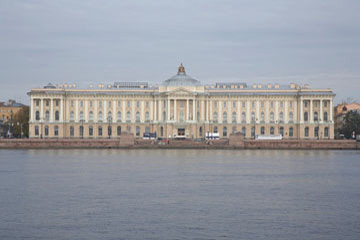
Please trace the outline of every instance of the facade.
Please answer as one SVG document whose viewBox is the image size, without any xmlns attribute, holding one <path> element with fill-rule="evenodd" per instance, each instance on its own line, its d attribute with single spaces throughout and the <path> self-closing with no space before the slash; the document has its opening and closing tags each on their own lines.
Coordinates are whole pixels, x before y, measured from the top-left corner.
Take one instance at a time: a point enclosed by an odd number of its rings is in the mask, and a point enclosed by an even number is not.
<svg viewBox="0 0 360 240">
<path fill-rule="evenodd" d="M 221 138 L 226 138 L 233 132 L 242 132 L 246 138 L 253 138 L 258 135 L 282 134 L 285 139 L 334 139 L 333 104 L 334 94 L 331 89 L 310 89 L 308 85 L 302 86 L 295 84 L 286 85 L 272 84 L 254 84 L 250 86 L 245 83 L 218 83 L 210 85 L 203 85 L 197 80 L 192 78 L 185 73 L 185 68 L 181 64 L 176 75 L 158 85 L 152 85 L 145 82 L 118 82 L 108 85 L 100 84 L 96 86 L 90 85 L 88 89 L 77 89 L 75 85 L 48 85 L 40 89 L 32 89 L 29 93 L 31 105 L 30 110 L 30 138 L 116 138 L 123 132 L 129 132 L 138 137 L 143 137 L 144 133 L 156 133 L 158 138 L 180 138 L 203 139 L 206 133 L 219 133 Z"/>
<path fill-rule="evenodd" d="M 8 100 L 8 103 L 0 102 L 0 121 L 2 122 L 6 122 L 10 121 L 17 112 L 22 109 L 25 105 L 24 105 L 13 100 Z"/>
<path fill-rule="evenodd" d="M 338 136 L 336 137 L 340 137 L 340 129 L 342 128 L 343 124 L 343 120 L 348 111 L 360 111 L 360 103 L 355 103 L 357 102 L 351 103 L 347 103 L 343 102 L 335 107 L 334 111 L 335 115 L 334 119 L 335 123 L 335 132 Z"/>
</svg>

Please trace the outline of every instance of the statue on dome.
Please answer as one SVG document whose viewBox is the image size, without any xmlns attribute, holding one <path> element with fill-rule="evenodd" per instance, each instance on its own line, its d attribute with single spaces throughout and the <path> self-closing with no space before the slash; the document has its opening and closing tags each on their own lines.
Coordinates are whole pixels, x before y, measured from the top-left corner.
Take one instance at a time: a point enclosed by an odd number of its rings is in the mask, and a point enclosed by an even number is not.
<svg viewBox="0 0 360 240">
<path fill-rule="evenodd" d="M 181 63 L 178 69 L 178 74 L 183 73 L 185 73 L 185 69 L 182 63 Z"/>
</svg>

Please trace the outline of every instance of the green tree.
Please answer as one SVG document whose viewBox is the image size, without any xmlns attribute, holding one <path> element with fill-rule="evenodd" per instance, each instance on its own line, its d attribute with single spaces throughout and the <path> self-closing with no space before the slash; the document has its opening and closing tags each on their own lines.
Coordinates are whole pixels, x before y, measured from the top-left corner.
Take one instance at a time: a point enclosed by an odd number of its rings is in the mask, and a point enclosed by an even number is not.
<svg viewBox="0 0 360 240">
<path fill-rule="evenodd" d="M 29 107 L 25 106 L 15 114 L 12 123 L 13 121 L 13 125 L 12 132 L 14 137 L 20 138 L 21 136 L 21 130 L 22 128 L 23 136 L 24 137 L 28 137 L 29 135 Z"/>
<path fill-rule="evenodd" d="M 355 134 L 360 134 L 360 112 L 356 111 L 349 111 L 345 116 L 343 122 L 344 120 L 344 123 L 342 129 L 341 128 L 341 133 L 344 134 L 345 138 L 350 138 L 352 137 L 352 133 L 355 132 Z"/>
</svg>

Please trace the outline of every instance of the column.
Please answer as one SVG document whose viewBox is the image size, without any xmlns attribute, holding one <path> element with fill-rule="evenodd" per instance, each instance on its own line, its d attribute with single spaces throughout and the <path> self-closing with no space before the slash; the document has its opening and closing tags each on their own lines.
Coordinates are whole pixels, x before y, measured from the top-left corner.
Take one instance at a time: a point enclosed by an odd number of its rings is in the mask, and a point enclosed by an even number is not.
<svg viewBox="0 0 360 240">
<path fill-rule="evenodd" d="M 260 103 L 258 99 L 256 102 L 256 119 L 258 119 L 254 121 L 259 122 L 260 122 L 260 111 L 259 113 L 260 107 Z"/>
<path fill-rule="evenodd" d="M 107 123 L 108 121 L 107 116 L 108 118 L 107 111 L 107 102 L 105 99 L 103 102 L 103 110 L 104 108 L 103 117 L 104 117 L 103 121 Z"/>
<path fill-rule="evenodd" d="M 189 99 L 187 99 L 186 102 L 186 121 L 189 121 Z"/>
<path fill-rule="evenodd" d="M 167 119 L 169 122 L 171 117 L 170 114 L 171 113 L 170 110 L 171 110 L 170 105 L 170 99 L 168 96 L 167 107 L 167 117 L 168 115 Z"/>
<path fill-rule="evenodd" d="M 141 101 L 141 106 L 140 117 L 141 115 L 140 121 L 143 122 L 145 121 L 145 116 L 144 118 L 145 113 L 144 104 L 144 100 Z"/>
<path fill-rule="evenodd" d="M 196 111 L 196 101 L 197 100 L 193 99 L 193 121 L 196 121 L 196 114 L 197 116 Z"/>
<path fill-rule="evenodd" d="M 60 100 L 60 116 L 59 120 L 62 122 L 64 122 L 64 118 L 63 107 L 64 101 L 62 97 Z"/>
<path fill-rule="evenodd" d="M 79 120 L 79 103 L 78 99 L 76 99 L 75 104 L 75 122 L 78 122 Z"/>
<path fill-rule="evenodd" d="M 94 122 L 97 122 L 98 120 L 98 101 L 96 98 L 94 101 L 94 115 L 93 116 Z"/>
<path fill-rule="evenodd" d="M 209 114 L 209 119 L 207 120 L 212 121 L 213 119 L 213 112 L 212 107 L 213 105 L 212 100 L 209 100 L 208 103 L 210 109 L 209 112 L 208 116 Z"/>
<path fill-rule="evenodd" d="M 329 108 L 330 110 L 330 115 L 329 113 L 330 117 L 329 115 L 330 118 L 329 119 L 330 123 L 333 123 L 333 98 L 332 98 L 329 100 L 330 104 Z"/>
<path fill-rule="evenodd" d="M 117 101 L 115 100 L 113 100 L 113 112 L 112 117 L 113 123 L 116 123 L 117 119 L 117 110 L 116 112 Z"/>
<path fill-rule="evenodd" d="M 310 123 L 313 123 L 313 101 L 311 98 L 310 103 Z"/>
<path fill-rule="evenodd" d="M 322 103 L 323 105 L 323 101 L 324 100 L 320 99 L 320 108 L 319 119 L 321 119 L 320 123 L 321 122 L 322 123 L 324 121 L 323 116 L 323 107 Z"/>
<path fill-rule="evenodd" d="M 275 119 L 274 119 L 277 124 L 279 121 L 279 102 L 277 99 L 275 102 Z"/>
<path fill-rule="evenodd" d="M 155 120 L 154 115 L 154 102 L 152 99 L 150 102 L 150 119 L 148 120 L 153 121 Z"/>
<path fill-rule="evenodd" d="M 84 118 L 85 122 L 88 122 L 89 121 L 88 112 L 88 100 L 85 100 L 84 102 L 85 106 L 85 110 L 84 114 L 85 120 Z"/>
<path fill-rule="evenodd" d="M 201 101 L 201 121 L 204 122 L 205 120 L 205 103 L 203 99 Z"/>
<path fill-rule="evenodd" d="M 122 115 L 122 122 L 126 122 L 126 114 L 127 116 L 126 107 L 126 102 L 128 102 L 124 99 L 122 99 L 122 111 L 121 109 Z"/>
<path fill-rule="evenodd" d="M 232 106 L 232 101 L 230 101 L 232 100 L 228 101 L 228 115 L 227 113 L 228 120 L 227 118 L 228 123 L 231 123 L 232 121 L 232 110 L 231 112 Z"/>
<path fill-rule="evenodd" d="M 131 112 L 132 110 L 131 117 L 131 122 L 135 122 L 136 121 L 135 112 L 135 101 L 133 98 L 131 104 L 132 104 L 131 107 Z"/>
<path fill-rule="evenodd" d="M 237 123 L 240 123 L 241 121 L 241 112 L 240 107 L 241 103 L 239 99 L 237 102 Z"/>
<path fill-rule="evenodd" d="M 251 121 L 251 117 L 250 106 L 250 102 L 251 101 L 247 100 L 246 105 L 246 121 L 248 125 Z"/>
<path fill-rule="evenodd" d="M 221 123 L 223 122 L 222 106 L 223 102 L 222 101 L 218 101 L 218 122 Z"/>
<path fill-rule="evenodd" d="M 43 110 L 43 104 L 44 100 L 45 99 L 41 98 L 40 107 L 40 121 L 43 122 L 44 115 Z"/>
<path fill-rule="evenodd" d="M 284 102 L 285 106 L 284 115 L 284 121 L 286 125 L 288 122 L 289 111 L 288 110 L 288 102 L 286 99 Z"/>
<path fill-rule="evenodd" d="M 175 98 L 174 100 L 174 121 L 178 120 L 177 119 L 177 105 L 176 107 L 177 102 Z"/>
<path fill-rule="evenodd" d="M 34 120 L 34 100 L 31 96 L 30 101 L 30 122 L 33 122 Z"/>
<path fill-rule="evenodd" d="M 304 105 L 302 97 L 300 97 L 300 114 L 299 112 L 300 116 L 300 123 L 303 123 L 304 121 L 303 106 Z"/>
<path fill-rule="evenodd" d="M 50 100 L 50 122 L 52 123 L 54 120 L 54 104 L 53 103 L 54 99 L 52 97 Z"/>
</svg>

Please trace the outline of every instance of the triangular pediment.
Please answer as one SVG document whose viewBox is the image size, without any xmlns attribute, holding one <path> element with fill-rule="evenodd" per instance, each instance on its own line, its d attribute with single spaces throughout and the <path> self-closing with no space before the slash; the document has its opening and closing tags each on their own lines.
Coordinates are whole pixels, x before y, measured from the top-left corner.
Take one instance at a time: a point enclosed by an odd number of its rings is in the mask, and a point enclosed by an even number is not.
<svg viewBox="0 0 360 240">
<path fill-rule="evenodd" d="M 177 88 L 171 91 L 167 92 L 167 95 L 176 96 L 193 96 L 197 94 L 185 88 L 181 87 L 180 87 L 178 88 Z"/>
</svg>

